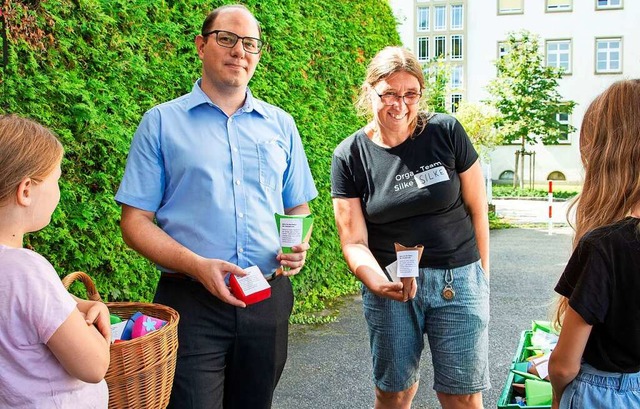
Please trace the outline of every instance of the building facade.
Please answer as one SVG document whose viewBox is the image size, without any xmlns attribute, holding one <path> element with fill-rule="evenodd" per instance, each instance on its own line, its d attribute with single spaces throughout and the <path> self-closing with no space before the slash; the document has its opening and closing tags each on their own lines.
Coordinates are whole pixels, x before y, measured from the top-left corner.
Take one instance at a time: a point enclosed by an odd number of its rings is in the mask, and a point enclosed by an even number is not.
<svg viewBox="0 0 640 409">
<path fill-rule="evenodd" d="M 530 174 L 539 182 L 546 180 L 565 180 L 571 183 L 580 182 L 582 178 L 578 141 L 582 117 L 592 99 L 615 81 L 623 79 L 640 78 L 640 0 L 388 0 L 398 21 L 398 30 L 403 44 L 424 61 L 441 54 L 451 67 L 449 94 L 450 110 L 454 112 L 457 101 L 481 102 L 489 97 L 486 86 L 496 75 L 495 60 L 507 51 L 503 45 L 509 33 L 525 29 L 539 37 L 546 64 L 564 68 L 558 89 L 563 98 L 577 102 L 572 115 L 559 115 L 557 120 L 572 124 L 577 130 L 569 134 L 557 145 L 538 144 L 525 148 L 536 155 L 526 156 L 524 178 L 529 180 Z M 492 179 L 507 181 L 513 176 L 516 151 L 521 147 L 517 144 L 498 146 L 491 154 Z"/>
</svg>

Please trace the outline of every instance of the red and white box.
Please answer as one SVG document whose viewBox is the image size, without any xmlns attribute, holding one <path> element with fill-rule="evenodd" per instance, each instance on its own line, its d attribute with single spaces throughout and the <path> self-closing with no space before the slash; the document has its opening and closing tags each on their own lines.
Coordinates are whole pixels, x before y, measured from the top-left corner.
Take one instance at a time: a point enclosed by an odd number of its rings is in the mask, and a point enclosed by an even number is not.
<svg viewBox="0 0 640 409">
<path fill-rule="evenodd" d="M 271 287 L 257 266 L 252 266 L 243 270 L 248 274 L 242 277 L 231 274 L 229 281 L 231 291 L 235 297 L 239 299 L 248 305 L 262 301 L 271 297 Z"/>
</svg>

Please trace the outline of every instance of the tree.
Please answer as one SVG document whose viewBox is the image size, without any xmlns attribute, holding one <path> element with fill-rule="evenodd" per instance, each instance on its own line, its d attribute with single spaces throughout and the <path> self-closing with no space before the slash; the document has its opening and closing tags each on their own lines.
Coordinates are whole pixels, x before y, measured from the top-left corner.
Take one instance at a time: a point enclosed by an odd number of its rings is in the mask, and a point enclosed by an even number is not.
<svg viewBox="0 0 640 409">
<path fill-rule="evenodd" d="M 503 142 L 504 138 L 502 133 L 495 125 L 498 120 L 499 116 L 498 112 L 491 106 L 479 103 L 471 103 L 463 100 L 459 104 L 457 110 L 454 115 L 458 121 L 462 124 L 481 158 L 482 162 L 488 162 L 490 152 L 499 144 Z"/>
<path fill-rule="evenodd" d="M 449 113 L 447 106 L 447 97 L 450 72 L 450 68 L 444 61 L 444 56 L 441 56 L 433 58 L 422 67 L 425 74 L 425 96 L 424 100 L 427 108 L 430 112 L 445 113 Z"/>
<path fill-rule="evenodd" d="M 524 171 L 524 156 L 532 153 L 526 151 L 527 144 L 534 144 L 540 141 L 549 144 L 557 144 L 559 138 L 576 128 L 557 121 L 557 114 L 571 114 L 576 102 L 564 100 L 557 90 L 558 82 L 562 75 L 562 70 L 544 65 L 544 55 L 540 52 L 539 37 L 525 30 L 515 33 L 509 33 L 506 43 L 507 53 L 496 61 L 497 77 L 486 86 L 491 96 L 488 102 L 496 108 L 500 115 L 497 124 L 504 136 L 504 141 L 508 143 L 520 140 L 521 144 L 519 151 L 516 153 L 515 166 L 514 187 L 519 184 L 523 187 L 522 175 Z M 519 156 L 520 160 L 520 173 L 517 165 Z"/>
</svg>

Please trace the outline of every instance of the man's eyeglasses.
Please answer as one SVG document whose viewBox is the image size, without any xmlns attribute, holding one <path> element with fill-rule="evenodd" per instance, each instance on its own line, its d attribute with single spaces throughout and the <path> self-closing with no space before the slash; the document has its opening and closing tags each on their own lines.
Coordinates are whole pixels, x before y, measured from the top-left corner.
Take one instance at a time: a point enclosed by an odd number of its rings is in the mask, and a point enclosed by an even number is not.
<svg viewBox="0 0 640 409">
<path fill-rule="evenodd" d="M 374 91 L 379 96 L 381 100 L 384 105 L 392 105 L 401 99 L 407 105 L 413 105 L 418 103 L 423 93 L 408 92 L 403 95 L 398 95 L 394 93 L 385 93 L 381 95 Z"/>
<path fill-rule="evenodd" d="M 213 30 L 202 34 L 203 38 L 215 33 L 217 45 L 227 48 L 233 48 L 237 43 L 241 39 L 243 48 L 247 53 L 258 54 L 261 50 L 263 46 L 263 42 L 261 39 L 252 37 L 241 37 L 232 32 L 221 30 Z"/>
</svg>

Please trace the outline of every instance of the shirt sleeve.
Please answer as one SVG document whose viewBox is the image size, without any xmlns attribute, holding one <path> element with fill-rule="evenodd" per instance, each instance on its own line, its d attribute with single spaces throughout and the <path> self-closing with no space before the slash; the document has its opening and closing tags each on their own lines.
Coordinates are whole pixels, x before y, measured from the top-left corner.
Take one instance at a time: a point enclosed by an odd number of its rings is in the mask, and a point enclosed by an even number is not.
<svg viewBox="0 0 640 409">
<path fill-rule="evenodd" d="M 289 162 L 283 176 L 283 204 L 285 209 L 290 208 L 306 203 L 315 198 L 318 194 L 311 172 L 298 129 L 292 117 L 288 117 L 290 140 L 290 147 Z"/>
<path fill-rule="evenodd" d="M 569 305 L 590 325 L 603 323 L 609 308 L 611 280 L 609 264 L 601 251 L 595 245 L 583 240 L 574 251 L 555 289 L 559 294 L 569 298 Z"/>
<path fill-rule="evenodd" d="M 360 197 L 356 189 L 353 172 L 347 163 L 347 159 L 343 156 L 344 146 L 340 145 L 335 151 L 332 157 L 331 168 L 331 193 L 332 197 L 341 198 L 351 198 Z"/>
<path fill-rule="evenodd" d="M 155 109 L 146 112 L 134 135 L 128 156 L 124 175 L 114 200 L 121 204 L 126 204 L 147 211 L 156 212 L 161 203 L 165 185 L 165 173 L 159 133 L 159 112 Z"/>
<path fill-rule="evenodd" d="M 76 306 L 76 302 L 64 287 L 52 266 L 41 256 L 35 253 L 27 253 L 14 267 L 22 271 L 12 276 L 15 281 L 13 286 L 16 306 L 15 312 L 21 316 L 13 316 L 16 320 L 15 331 L 23 341 L 29 344 L 46 344 L 54 333 L 66 320 Z"/>
</svg>

